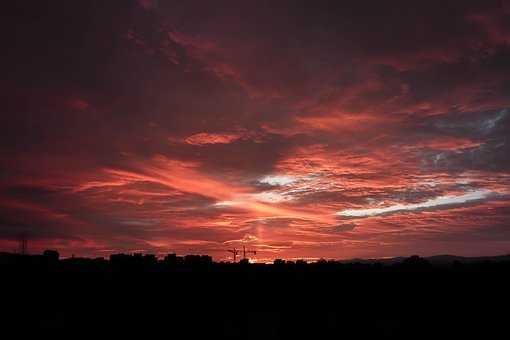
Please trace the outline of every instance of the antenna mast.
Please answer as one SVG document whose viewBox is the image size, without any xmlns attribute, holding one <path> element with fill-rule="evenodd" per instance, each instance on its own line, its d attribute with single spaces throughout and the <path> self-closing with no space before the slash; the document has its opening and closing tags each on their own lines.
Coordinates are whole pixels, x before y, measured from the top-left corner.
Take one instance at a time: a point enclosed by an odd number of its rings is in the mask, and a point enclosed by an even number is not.
<svg viewBox="0 0 510 340">
<path fill-rule="evenodd" d="M 29 254 L 28 253 L 28 238 L 26 233 L 22 233 L 19 238 L 19 248 L 20 254 L 25 255 Z"/>
</svg>

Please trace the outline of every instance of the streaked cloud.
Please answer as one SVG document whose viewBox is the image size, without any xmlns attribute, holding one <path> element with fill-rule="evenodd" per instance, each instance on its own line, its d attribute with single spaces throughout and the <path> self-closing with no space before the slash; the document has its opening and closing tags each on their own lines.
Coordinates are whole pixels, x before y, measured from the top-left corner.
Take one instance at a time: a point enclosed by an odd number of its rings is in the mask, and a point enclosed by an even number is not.
<svg viewBox="0 0 510 340">
<path fill-rule="evenodd" d="M 442 208 L 460 205 L 476 201 L 484 200 L 498 194 L 485 189 L 477 189 L 479 190 L 474 190 L 461 195 L 453 196 L 455 195 L 441 196 L 420 203 L 408 204 L 397 204 L 379 208 L 357 209 L 349 209 L 337 212 L 337 215 L 347 217 L 366 217 L 411 211 L 418 211 L 427 209 Z"/>
<path fill-rule="evenodd" d="M 298 180 L 297 178 L 291 176 L 285 175 L 269 175 L 259 179 L 260 184 L 261 183 L 271 185 L 273 186 L 278 185 L 285 185 L 290 184 Z"/>
<path fill-rule="evenodd" d="M 71 254 L 97 256 L 115 252 L 141 250 L 158 253 L 209 253 L 217 259 L 228 259 L 224 245 L 243 241 L 260 251 L 260 258 L 371 257 L 436 253 L 487 254 L 509 251 L 510 235 L 505 227 L 510 219 L 510 167 L 509 28 L 506 22 L 510 9 L 506 1 L 457 1 L 445 11 L 437 2 L 373 1 L 312 2 L 303 10 L 299 1 L 283 1 L 262 7 L 257 1 L 213 2 L 190 0 L 182 3 L 142 0 L 103 2 L 100 14 L 93 2 L 82 1 L 67 5 L 50 2 L 6 2 L 4 11 L 20 14 L 2 19 L 14 34 L 6 33 L 1 86 L 3 93 L 0 144 L 0 251 L 14 249 L 17 235 L 24 230 L 32 235 L 34 251 L 53 246 L 66 256 Z M 92 15 L 94 29 L 84 31 Z"/>
</svg>

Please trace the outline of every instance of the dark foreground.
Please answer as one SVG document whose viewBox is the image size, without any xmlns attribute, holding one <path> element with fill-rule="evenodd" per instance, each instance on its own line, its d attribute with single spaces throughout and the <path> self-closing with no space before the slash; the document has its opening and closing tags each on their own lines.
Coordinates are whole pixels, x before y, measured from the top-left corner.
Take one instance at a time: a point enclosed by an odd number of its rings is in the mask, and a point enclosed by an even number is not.
<svg viewBox="0 0 510 340">
<path fill-rule="evenodd" d="M 318 339 L 402 338 L 411 339 L 459 339 L 476 337 L 484 339 L 506 338 L 510 331 L 508 312 L 510 297 L 510 257 L 473 260 L 430 261 L 416 257 L 388 263 L 351 263 L 323 262 L 311 264 L 279 262 L 269 265 L 211 263 L 209 257 L 189 257 L 185 260 L 171 256 L 160 262 L 152 257 L 114 257 L 111 261 L 83 259 L 58 260 L 54 253 L 43 256 L 0 255 L 1 286 L 2 300 L 0 324 L 2 334 L 31 334 L 99 339 L 108 336 L 138 336 L 143 339 L 295 339 L 299 338 Z"/>
</svg>

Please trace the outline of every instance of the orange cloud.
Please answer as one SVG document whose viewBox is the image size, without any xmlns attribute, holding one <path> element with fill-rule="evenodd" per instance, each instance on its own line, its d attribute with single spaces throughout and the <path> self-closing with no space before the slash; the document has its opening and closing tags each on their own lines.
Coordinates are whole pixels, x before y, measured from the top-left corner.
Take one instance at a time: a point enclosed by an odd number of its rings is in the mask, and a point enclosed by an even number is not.
<svg viewBox="0 0 510 340">
<path fill-rule="evenodd" d="M 203 133 L 197 133 L 186 138 L 184 141 L 189 144 L 194 145 L 217 144 L 228 144 L 240 139 L 243 135 L 235 134 L 225 134 Z"/>
</svg>

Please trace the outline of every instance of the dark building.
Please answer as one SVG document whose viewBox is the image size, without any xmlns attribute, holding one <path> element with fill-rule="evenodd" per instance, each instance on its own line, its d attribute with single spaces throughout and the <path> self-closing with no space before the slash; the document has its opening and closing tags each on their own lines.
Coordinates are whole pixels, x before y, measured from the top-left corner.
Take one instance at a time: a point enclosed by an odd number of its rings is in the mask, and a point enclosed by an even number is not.
<svg viewBox="0 0 510 340">
<path fill-rule="evenodd" d="M 58 251 L 54 250 L 46 250 L 43 252 L 43 256 L 49 261 L 54 262 L 58 262 L 59 258 L 59 254 Z"/>
</svg>

